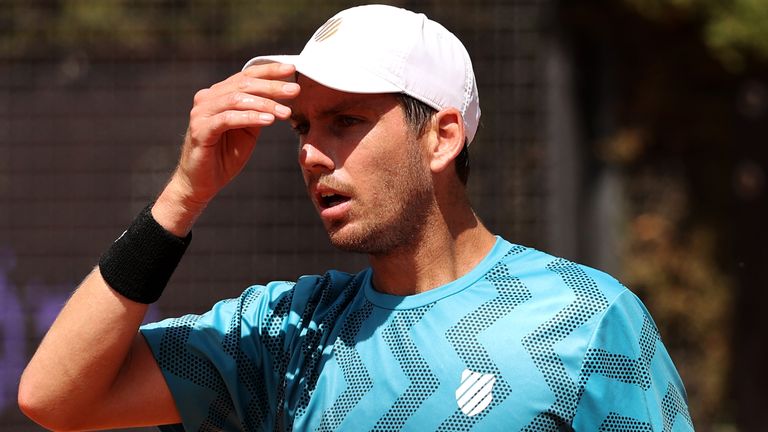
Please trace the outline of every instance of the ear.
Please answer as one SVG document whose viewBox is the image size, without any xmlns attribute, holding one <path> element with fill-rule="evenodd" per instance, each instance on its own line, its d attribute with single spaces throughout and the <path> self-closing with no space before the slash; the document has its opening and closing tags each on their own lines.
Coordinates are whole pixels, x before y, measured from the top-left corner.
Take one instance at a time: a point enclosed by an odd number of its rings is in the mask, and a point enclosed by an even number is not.
<svg viewBox="0 0 768 432">
<path fill-rule="evenodd" d="M 447 167 L 453 166 L 453 161 L 461 151 L 464 145 L 465 138 L 464 125 L 461 113 L 455 108 L 445 108 L 434 115 L 432 124 L 433 132 L 433 138 L 430 142 L 430 167 L 433 173 L 443 172 Z"/>
</svg>

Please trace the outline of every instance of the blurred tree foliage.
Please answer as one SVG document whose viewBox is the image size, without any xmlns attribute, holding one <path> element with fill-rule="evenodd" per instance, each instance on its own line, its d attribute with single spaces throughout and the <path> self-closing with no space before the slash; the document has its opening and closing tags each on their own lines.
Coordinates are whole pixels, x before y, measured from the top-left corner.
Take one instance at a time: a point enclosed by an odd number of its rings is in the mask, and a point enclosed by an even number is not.
<svg viewBox="0 0 768 432">
<path fill-rule="evenodd" d="M 622 280 L 642 297 L 660 327 L 661 333 L 686 383 L 692 413 L 698 431 L 763 430 L 762 420 L 754 414 L 765 400 L 763 386 L 767 380 L 764 372 L 743 370 L 746 363 L 759 363 L 766 353 L 750 334 L 760 334 L 759 307 L 764 286 L 759 277 L 745 277 L 741 264 L 761 269 L 766 265 L 760 225 L 749 223 L 745 215 L 766 221 L 765 188 L 761 181 L 768 158 L 760 125 L 768 121 L 768 0 L 624 0 L 617 2 L 582 0 L 561 3 L 579 70 L 587 149 L 594 151 L 598 165 L 621 172 L 625 200 L 621 250 Z M 742 166 L 748 166 L 746 188 L 736 180 Z M 749 356 L 735 354 L 742 345 Z"/>
<path fill-rule="evenodd" d="M 685 18 L 703 21 L 702 29 L 704 40 L 722 62 L 731 70 L 743 70 L 748 57 L 753 55 L 768 60 L 768 1 L 762 0 L 624 0 L 644 16 L 657 20 L 665 20 Z"/>
<path fill-rule="evenodd" d="M 133 56 L 144 57 L 166 52 L 175 57 L 213 57 L 245 50 L 259 43 L 268 43 L 285 34 L 284 29 L 291 28 L 304 37 L 317 26 L 317 20 L 353 3 L 347 0 L 298 0 L 284 1 L 260 0 L 0 0 L 0 58 L 13 58 L 57 55 L 74 49 L 95 57 Z"/>
</svg>

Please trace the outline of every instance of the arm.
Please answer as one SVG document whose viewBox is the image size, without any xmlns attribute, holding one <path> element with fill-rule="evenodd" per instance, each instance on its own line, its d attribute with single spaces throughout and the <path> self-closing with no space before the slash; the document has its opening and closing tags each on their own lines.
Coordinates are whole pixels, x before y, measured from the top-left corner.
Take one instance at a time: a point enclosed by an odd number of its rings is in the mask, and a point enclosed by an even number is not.
<svg viewBox="0 0 768 432">
<path fill-rule="evenodd" d="M 179 422 L 179 415 L 163 377 L 145 341 L 137 332 L 148 306 L 124 298 L 107 286 L 97 267 L 82 282 L 58 316 L 22 375 L 18 395 L 19 407 L 32 419 L 46 427 L 59 430 L 79 430 L 164 424 Z M 182 238 L 187 234 L 210 200 L 240 172 L 252 153 L 261 128 L 290 115 L 290 110 L 273 100 L 294 98 L 298 93 L 298 86 L 279 81 L 295 72 L 292 66 L 271 64 L 252 67 L 196 94 L 178 167 L 151 210 L 154 219 L 168 231 Z"/>
<path fill-rule="evenodd" d="M 580 377 L 584 387 L 573 424 L 575 430 L 618 430 L 623 425 L 633 424 L 638 430 L 657 431 L 668 430 L 693 431 L 693 426 L 688 410 L 686 394 L 683 384 L 650 315 L 638 298 L 628 291 L 624 291 L 607 310 L 600 321 L 586 354 Z"/>
</svg>

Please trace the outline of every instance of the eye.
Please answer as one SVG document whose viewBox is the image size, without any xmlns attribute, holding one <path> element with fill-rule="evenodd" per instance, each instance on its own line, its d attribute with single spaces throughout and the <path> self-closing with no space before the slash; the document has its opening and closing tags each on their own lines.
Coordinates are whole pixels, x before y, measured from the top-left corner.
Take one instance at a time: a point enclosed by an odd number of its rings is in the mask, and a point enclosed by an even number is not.
<svg viewBox="0 0 768 432">
<path fill-rule="evenodd" d="M 356 117 L 345 115 L 340 115 L 336 117 L 335 122 L 337 127 L 342 127 L 342 128 L 354 126 L 362 122 L 362 119 Z"/>
<path fill-rule="evenodd" d="M 300 136 L 306 135 L 309 131 L 309 126 L 308 122 L 296 122 L 291 125 L 292 128 L 295 133 Z"/>
</svg>

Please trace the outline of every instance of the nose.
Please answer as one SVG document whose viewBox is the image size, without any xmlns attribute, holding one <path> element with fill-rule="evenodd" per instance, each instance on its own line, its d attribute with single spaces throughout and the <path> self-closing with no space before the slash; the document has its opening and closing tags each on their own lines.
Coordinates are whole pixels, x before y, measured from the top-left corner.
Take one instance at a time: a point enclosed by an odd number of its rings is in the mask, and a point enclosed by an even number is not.
<svg viewBox="0 0 768 432">
<path fill-rule="evenodd" d="M 307 141 L 301 144 L 299 155 L 299 163 L 303 171 L 309 174 L 320 174 L 333 172 L 335 165 L 331 156 L 325 151 L 318 146 Z"/>
</svg>

